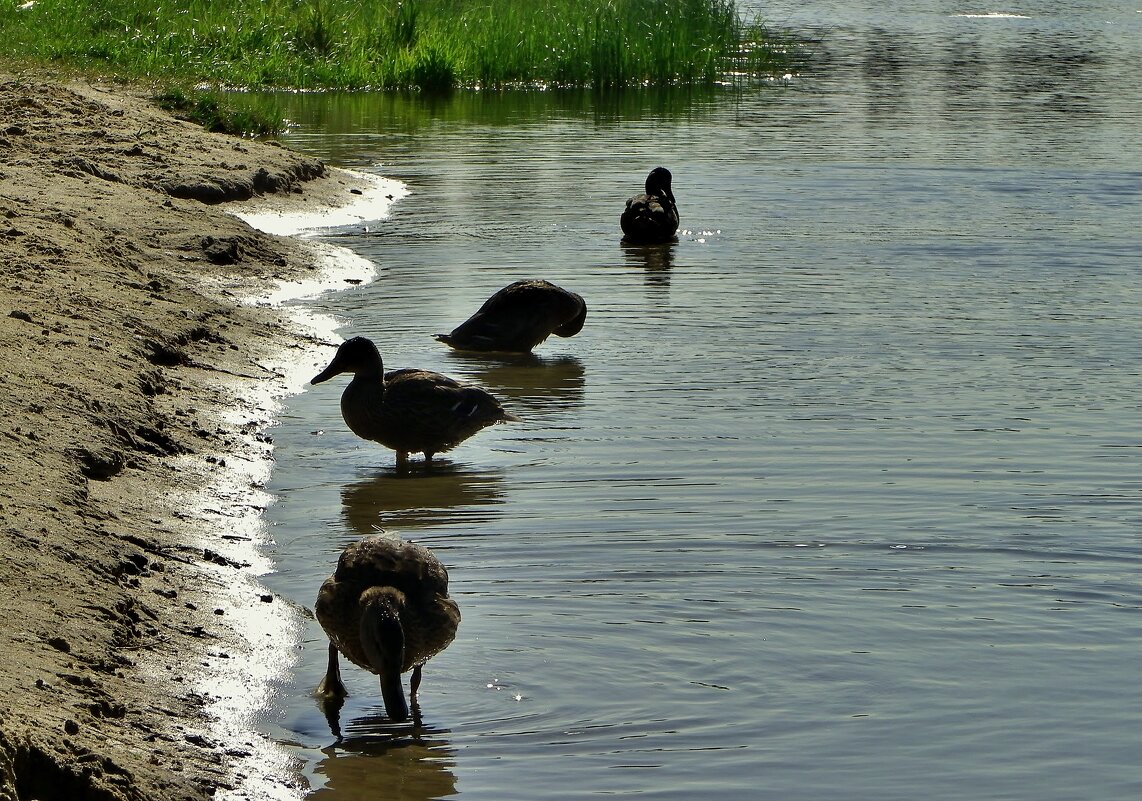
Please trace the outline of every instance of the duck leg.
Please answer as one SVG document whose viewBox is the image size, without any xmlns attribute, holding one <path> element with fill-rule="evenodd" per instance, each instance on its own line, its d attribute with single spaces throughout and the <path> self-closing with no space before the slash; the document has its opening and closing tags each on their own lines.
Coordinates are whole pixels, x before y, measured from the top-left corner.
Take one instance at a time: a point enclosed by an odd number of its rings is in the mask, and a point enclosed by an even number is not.
<svg viewBox="0 0 1142 801">
<path fill-rule="evenodd" d="M 406 472 L 408 465 L 408 451 L 396 451 L 396 468 L 398 472 Z"/>
<path fill-rule="evenodd" d="M 315 693 L 320 707 L 333 735 L 340 741 L 342 737 L 339 720 L 339 713 L 344 704 L 344 700 L 348 693 L 340 677 L 338 658 L 336 647 L 330 642 L 329 651 L 329 659 L 326 674 L 320 683 Z"/>
<path fill-rule="evenodd" d="M 416 702 L 418 690 L 422 680 L 422 665 L 418 664 L 413 667 L 410 683 L 410 697 L 411 701 Z"/>
<path fill-rule="evenodd" d="M 419 727 L 423 723 L 418 698 L 418 692 L 422 677 L 422 665 L 414 665 L 410 682 L 410 707 L 415 725 Z"/>
<path fill-rule="evenodd" d="M 326 703 L 334 700 L 342 700 L 349 695 L 340 676 L 337 650 L 332 641 L 329 645 L 327 671 L 317 688 L 315 694 Z"/>
</svg>

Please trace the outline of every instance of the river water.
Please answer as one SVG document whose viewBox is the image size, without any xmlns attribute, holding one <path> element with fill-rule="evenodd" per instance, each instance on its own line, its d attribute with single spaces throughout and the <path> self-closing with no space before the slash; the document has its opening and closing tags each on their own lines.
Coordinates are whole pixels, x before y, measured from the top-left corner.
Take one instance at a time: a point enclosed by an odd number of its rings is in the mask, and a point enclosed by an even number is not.
<svg viewBox="0 0 1142 801">
<path fill-rule="evenodd" d="M 430 473 L 396 474 L 392 452 L 353 438 L 338 416 L 343 378 L 291 398 L 275 431 L 273 591 L 308 608 L 343 545 L 380 528 L 431 547 L 446 564 L 464 617 L 456 642 L 426 666 L 419 722 L 393 726 L 384 719 L 376 678 L 350 667 L 340 743 L 308 694 L 323 673 L 326 639 L 310 620 L 291 683 L 278 688 L 270 729 L 299 757 L 316 799 L 582 800 L 587 798 L 730 799 L 1136 799 L 1142 796 L 1142 588 L 1142 7 L 1121 2 L 766 4 L 763 18 L 814 40 L 809 69 L 754 91 L 655 95 L 462 94 L 436 101 L 390 96 L 285 95 L 291 146 L 340 165 L 396 177 L 410 188 L 384 222 L 339 230 L 332 239 L 375 263 L 378 279 L 309 304 L 377 342 L 389 368 L 419 366 L 483 384 L 526 422 L 486 430 L 442 458 Z M 521 277 L 543 277 L 584 295 L 590 312 L 579 337 L 547 341 L 532 361 L 458 355 L 435 342 L 498 288 Z M 683 223 L 676 245 L 651 250 L 620 247 L 617 215 L 656 164 L 671 168 Z"/>
</svg>

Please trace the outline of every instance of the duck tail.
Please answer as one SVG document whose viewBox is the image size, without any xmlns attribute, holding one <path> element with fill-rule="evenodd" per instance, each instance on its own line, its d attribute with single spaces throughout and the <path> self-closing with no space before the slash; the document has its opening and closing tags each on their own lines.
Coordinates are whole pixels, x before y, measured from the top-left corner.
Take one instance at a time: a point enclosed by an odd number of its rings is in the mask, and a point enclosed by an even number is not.
<svg viewBox="0 0 1142 801">
<path fill-rule="evenodd" d="M 485 426 L 500 422 L 522 422 L 522 419 L 504 409 L 495 398 L 483 390 L 475 387 L 467 387 L 464 393 L 463 399 L 453 407 L 453 411 L 462 416 L 484 421 Z"/>
</svg>

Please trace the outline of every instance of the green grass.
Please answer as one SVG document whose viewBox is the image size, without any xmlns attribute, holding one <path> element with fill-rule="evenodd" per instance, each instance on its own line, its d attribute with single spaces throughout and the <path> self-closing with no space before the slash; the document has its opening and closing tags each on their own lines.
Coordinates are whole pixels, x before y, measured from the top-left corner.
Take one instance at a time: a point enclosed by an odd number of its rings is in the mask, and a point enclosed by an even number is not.
<svg viewBox="0 0 1142 801">
<path fill-rule="evenodd" d="M 753 80 L 788 71 L 794 52 L 788 41 L 768 34 L 760 25 L 744 23 L 731 0 L 39 0 L 21 9 L 16 0 L 0 0 L 0 57 L 46 62 L 127 76 L 242 88 L 416 89 L 438 92 L 460 87 L 610 87 L 700 85 Z"/>
<path fill-rule="evenodd" d="M 156 104 L 180 117 L 197 122 L 209 131 L 252 136 L 269 136 L 283 132 L 285 127 L 283 115 L 276 104 L 265 99 L 197 89 L 189 89 L 175 84 L 161 90 L 152 98 Z"/>
</svg>

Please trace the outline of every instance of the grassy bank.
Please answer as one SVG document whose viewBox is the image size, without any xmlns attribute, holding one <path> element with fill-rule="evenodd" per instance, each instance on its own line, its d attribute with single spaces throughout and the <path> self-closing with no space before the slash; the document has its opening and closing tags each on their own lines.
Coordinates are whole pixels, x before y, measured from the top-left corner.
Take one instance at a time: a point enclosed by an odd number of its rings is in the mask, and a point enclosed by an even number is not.
<svg viewBox="0 0 1142 801">
<path fill-rule="evenodd" d="M 693 85 L 763 78 L 787 70 L 791 50 L 756 24 L 743 22 L 732 0 L 395 0 L 135 0 L 0 0 L 0 55 L 89 69 L 106 69 L 132 77 L 198 82 L 249 88 L 421 89 L 431 91 L 462 87 L 542 86 L 607 88 L 641 85 Z"/>
</svg>

